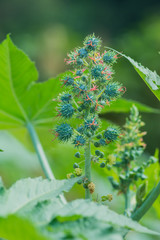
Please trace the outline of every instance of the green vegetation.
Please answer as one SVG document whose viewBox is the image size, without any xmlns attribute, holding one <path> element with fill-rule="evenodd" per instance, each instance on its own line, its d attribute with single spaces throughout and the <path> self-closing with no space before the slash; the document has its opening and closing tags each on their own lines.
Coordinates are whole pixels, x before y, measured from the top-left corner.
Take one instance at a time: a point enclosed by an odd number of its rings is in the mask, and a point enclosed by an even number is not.
<svg viewBox="0 0 160 240">
<path fill-rule="evenodd" d="M 130 230 L 159 237 L 160 233 L 143 226 L 138 222 L 148 211 L 153 206 L 158 212 L 158 207 L 155 202 L 160 194 L 158 150 L 154 151 L 156 155 L 147 157 L 144 155 L 145 145 L 142 138 L 145 134 L 140 128 L 144 126 L 138 111 L 158 114 L 159 110 L 147 106 L 136 101 L 126 99 L 121 97 L 125 90 L 119 82 L 115 81 L 112 77 L 114 71 L 113 66 L 118 60 L 119 56 L 112 50 L 100 52 L 101 40 L 93 35 L 85 39 L 83 47 L 77 48 L 68 55 L 67 63 L 73 65 L 74 70 L 65 72 L 57 77 L 41 83 L 37 82 L 38 74 L 34 64 L 25 54 L 14 45 L 9 36 L 0 45 L 0 81 L 1 85 L 0 104 L 0 129 L 8 131 L 17 138 L 30 149 L 34 148 L 45 178 L 39 177 L 30 178 L 32 163 L 27 177 L 21 176 L 19 180 L 6 189 L 1 178 L 0 180 L 0 238 L 9 240 L 32 239 L 104 239 L 121 240 L 127 238 L 126 234 Z M 132 59 L 121 54 L 128 59 L 159 100 L 159 76 L 151 71 L 138 64 Z M 100 118 L 110 112 L 115 113 L 117 117 L 119 113 L 131 113 L 123 129 L 107 120 Z M 110 192 L 109 182 L 106 177 L 107 175 L 114 189 L 124 196 L 125 202 L 122 206 L 124 213 L 120 214 L 113 210 L 114 198 L 121 204 L 120 195 L 113 196 Z M 69 192 L 73 186 L 86 199 L 79 199 L 68 201 L 69 193 L 64 196 L 64 192 Z M 51 134 L 55 135 L 52 144 L 54 158 L 48 161 L 49 152 L 46 154 L 44 150 L 51 138 Z M 66 175 L 70 179 L 56 180 L 57 168 L 61 170 L 64 179 Z M 7 148 L 2 149 L 0 154 L 3 158 Z M 15 168 L 6 171 L 6 175 L 13 172 Z M 21 161 L 27 156 L 21 154 Z M 99 191 L 98 186 L 102 186 L 104 190 Z M 93 174 L 97 171 L 98 177 Z M 29 162 L 25 162 L 27 167 Z M 108 202 L 112 209 L 108 207 Z M 20 151 L 17 147 L 16 152 Z"/>
</svg>

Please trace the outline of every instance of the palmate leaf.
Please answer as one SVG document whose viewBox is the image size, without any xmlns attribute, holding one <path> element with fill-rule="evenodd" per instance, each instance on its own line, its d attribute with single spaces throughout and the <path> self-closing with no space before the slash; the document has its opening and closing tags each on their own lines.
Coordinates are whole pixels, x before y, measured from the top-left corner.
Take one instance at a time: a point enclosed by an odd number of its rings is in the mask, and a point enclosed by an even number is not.
<svg viewBox="0 0 160 240">
<path fill-rule="evenodd" d="M 51 223 L 50 226 L 51 226 L 49 236 L 53 237 L 55 239 L 60 239 L 58 240 L 65 239 L 70 239 L 83 240 L 81 239 L 90 240 L 88 239 L 95 240 L 122 240 L 123 238 L 120 233 L 117 232 L 112 226 L 101 221 L 98 221 L 94 218 L 83 218 L 73 221 L 60 222 L 56 220 Z"/>
<path fill-rule="evenodd" d="M 160 234 L 150 230 L 129 218 L 123 215 L 121 215 L 109 209 L 108 208 L 107 206 L 98 204 L 94 202 L 91 202 L 86 200 L 80 199 L 81 200 L 76 200 L 69 203 L 63 206 L 58 206 L 54 202 L 54 200 L 49 202 L 42 202 L 41 205 L 35 206 L 28 211 L 22 214 L 30 219 L 34 222 L 39 225 L 46 225 L 52 222 L 53 222 L 54 225 L 55 219 L 56 219 L 61 222 L 74 221 L 79 219 L 88 218 L 94 218 L 96 222 L 97 221 L 99 222 L 100 221 L 104 222 L 108 224 L 114 225 L 125 228 L 134 230 L 138 232 L 152 234 Z M 55 205 L 56 207 L 53 206 Z"/>
<path fill-rule="evenodd" d="M 80 199 L 82 200 L 76 200 L 70 203 L 69 203 L 55 213 L 55 215 L 59 220 L 64 221 L 75 219 L 75 215 L 77 218 L 88 217 L 93 217 L 98 221 L 103 221 L 110 224 L 134 230 L 138 232 L 150 234 L 160 235 L 160 233 L 155 232 L 143 226 L 127 217 L 123 215 L 121 215 L 109 209 L 105 206 L 96 204 L 96 203 L 84 200 Z"/>
<path fill-rule="evenodd" d="M 35 126 L 44 125 L 53 122 L 54 109 L 55 103 L 51 100 L 56 94 L 59 87 L 60 77 L 55 78 L 42 83 L 37 83 L 38 77 L 38 73 L 36 69 L 35 64 L 20 50 L 14 45 L 9 36 L 7 36 L 7 39 L 3 41 L 0 45 L 0 83 L 1 87 L 0 102 L 0 128 L 8 129 L 9 128 L 15 128 L 25 126 L 28 121 L 32 123 Z"/>
<path fill-rule="evenodd" d="M 109 49 L 111 49 L 115 51 L 119 54 L 127 59 L 131 64 L 139 75 L 144 81 L 153 93 L 158 99 L 160 102 L 160 76 L 154 70 L 154 72 L 143 66 L 139 63 L 134 60 L 130 57 L 115 50 L 107 47 Z"/>
<path fill-rule="evenodd" d="M 6 218 L 0 218 L 0 239 L 9 240 L 46 240 L 50 240 L 50 238 L 43 236 L 41 232 L 37 230 L 33 224 L 27 220 L 26 219 L 22 219 L 16 216 L 9 216 Z"/>
<path fill-rule="evenodd" d="M 33 179 L 29 178 L 25 179 L 21 179 L 11 186 L 11 188 L 7 190 L 3 188 L 3 191 L 0 191 L 0 216 L 4 217 L 10 214 L 12 214 L 22 212 L 31 208 L 32 208 L 39 203 L 42 202 L 55 198 L 64 191 L 69 191 L 72 187 L 79 179 L 80 178 L 76 178 L 68 180 L 49 180 L 45 179 L 45 180 L 40 177 Z M 59 201 L 58 204 L 60 204 Z"/>
<path fill-rule="evenodd" d="M 135 105 L 138 109 L 140 112 L 153 113 L 160 113 L 160 110 L 158 109 L 153 108 L 141 103 L 137 101 L 123 98 L 120 98 L 120 99 L 115 102 L 114 102 L 109 106 L 108 106 L 103 109 L 102 109 L 101 113 L 115 112 L 116 113 L 129 113 L 132 106 Z"/>
</svg>

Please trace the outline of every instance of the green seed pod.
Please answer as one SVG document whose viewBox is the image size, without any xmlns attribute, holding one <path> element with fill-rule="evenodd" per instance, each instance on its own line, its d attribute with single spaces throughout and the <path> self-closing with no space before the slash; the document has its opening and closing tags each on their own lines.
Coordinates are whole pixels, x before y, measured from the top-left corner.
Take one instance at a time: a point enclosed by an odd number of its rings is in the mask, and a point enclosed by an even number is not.
<svg viewBox="0 0 160 240">
<path fill-rule="evenodd" d="M 106 168 L 109 170 L 111 170 L 112 166 L 108 164 L 107 164 Z"/>
<path fill-rule="evenodd" d="M 96 150 L 95 153 L 97 156 L 100 156 L 101 152 L 102 151 Z"/>
<path fill-rule="evenodd" d="M 88 183 L 84 183 L 83 186 L 86 190 L 88 187 Z"/>
<path fill-rule="evenodd" d="M 75 178 L 75 175 L 73 173 L 70 178 Z"/>
<path fill-rule="evenodd" d="M 83 180 L 81 179 L 77 181 L 77 184 L 81 185 L 83 182 Z"/>
<path fill-rule="evenodd" d="M 67 174 L 67 178 L 70 179 L 75 177 L 76 176 L 72 173 L 68 173 L 70 174 Z"/>
<path fill-rule="evenodd" d="M 79 168 L 79 165 L 76 163 L 74 163 L 73 166 L 74 170 L 76 168 Z"/>
<path fill-rule="evenodd" d="M 75 155 L 76 158 L 80 158 L 81 156 L 79 152 L 76 152 Z"/>
<path fill-rule="evenodd" d="M 101 168 L 104 168 L 105 167 L 105 163 L 103 161 L 100 165 Z"/>
<path fill-rule="evenodd" d="M 100 147 L 100 143 L 98 142 L 94 142 L 94 146 L 96 147 Z"/>
<path fill-rule="evenodd" d="M 98 134 L 96 137 L 97 139 L 101 139 L 102 138 L 102 134 Z"/>
<path fill-rule="evenodd" d="M 104 157 L 104 153 L 102 152 L 101 152 L 99 157 L 102 158 Z"/>
</svg>

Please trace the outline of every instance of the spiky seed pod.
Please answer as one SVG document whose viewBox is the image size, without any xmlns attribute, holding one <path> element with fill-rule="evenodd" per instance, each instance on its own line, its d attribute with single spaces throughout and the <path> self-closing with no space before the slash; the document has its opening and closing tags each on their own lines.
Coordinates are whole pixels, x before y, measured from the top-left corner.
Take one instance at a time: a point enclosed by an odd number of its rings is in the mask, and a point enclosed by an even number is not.
<svg viewBox="0 0 160 240">
<path fill-rule="evenodd" d="M 98 127 L 99 126 L 97 121 L 96 118 L 89 118 L 91 119 L 87 119 L 84 124 L 84 127 L 87 131 L 89 129 L 93 131 L 95 131 Z"/>
<path fill-rule="evenodd" d="M 65 62 L 68 64 L 72 65 L 76 64 L 76 60 L 78 56 L 78 53 L 76 49 L 75 51 L 73 51 L 66 55 L 70 58 L 66 59 L 65 58 Z"/>
<path fill-rule="evenodd" d="M 68 124 L 66 123 L 64 123 L 56 127 L 55 131 L 57 135 L 59 140 L 65 142 L 66 142 L 72 137 L 73 131 L 72 127 Z"/>
<path fill-rule="evenodd" d="M 81 176 L 82 174 L 82 169 L 80 168 L 75 168 L 74 174 L 75 172 L 76 176 Z"/>
<path fill-rule="evenodd" d="M 105 67 L 101 64 L 97 64 L 99 65 L 96 65 L 92 68 L 91 73 L 92 76 L 96 79 L 98 79 L 104 77 L 104 75 L 106 72 L 105 71 Z"/>
<path fill-rule="evenodd" d="M 109 141 L 116 141 L 120 133 L 118 129 L 117 128 L 109 127 L 105 130 L 104 134 L 104 138 L 108 140 Z"/>
<path fill-rule="evenodd" d="M 90 108 L 90 113 L 95 114 L 99 109 L 99 107 L 97 107 L 97 109 L 95 104 L 94 106 Z"/>
<path fill-rule="evenodd" d="M 76 60 L 77 66 L 83 66 L 84 62 L 81 58 L 77 58 Z"/>
<path fill-rule="evenodd" d="M 69 103 L 71 101 L 72 97 L 72 95 L 67 93 L 63 95 L 62 95 L 60 99 L 61 99 L 61 101 L 65 103 Z"/>
<path fill-rule="evenodd" d="M 83 75 L 81 79 L 84 83 L 85 82 L 87 81 L 87 76 Z"/>
<path fill-rule="evenodd" d="M 77 76 L 81 76 L 83 73 L 83 71 L 79 70 L 77 70 L 76 73 Z"/>
<path fill-rule="evenodd" d="M 90 94 L 87 94 L 84 98 L 84 104 L 83 102 L 84 108 L 84 110 L 86 106 L 87 107 L 91 105 L 94 101 L 94 96 Z"/>
<path fill-rule="evenodd" d="M 84 133 L 84 128 L 81 124 L 77 129 L 78 132 L 82 134 Z"/>
<path fill-rule="evenodd" d="M 74 83 L 74 78 L 71 77 L 71 76 L 67 76 L 63 79 L 62 79 L 64 83 L 64 85 L 69 86 L 73 85 Z"/>
<path fill-rule="evenodd" d="M 62 117 L 67 118 L 71 118 L 74 113 L 75 110 L 71 104 L 68 103 L 60 106 L 60 110 L 59 111 Z"/>
<path fill-rule="evenodd" d="M 121 85 L 119 83 L 115 82 L 110 82 L 112 83 L 108 83 L 105 89 L 103 96 L 109 101 L 114 98 L 118 98 L 121 94 L 122 92 L 120 91 Z"/>
<path fill-rule="evenodd" d="M 84 41 L 84 45 L 86 50 L 90 52 L 90 51 L 94 51 L 99 49 L 101 45 L 101 40 L 100 39 L 95 37 L 94 35 L 94 34 L 87 37 L 86 38 Z"/>
<path fill-rule="evenodd" d="M 80 82 L 77 82 L 75 86 L 74 87 L 73 92 L 77 94 L 81 94 L 81 95 L 85 93 L 87 90 L 87 88 L 85 84 Z"/>
<path fill-rule="evenodd" d="M 74 169 L 79 168 L 79 167 L 78 163 L 74 163 L 73 166 Z"/>
<path fill-rule="evenodd" d="M 108 51 L 106 52 L 105 52 L 103 56 L 103 60 L 106 64 L 111 65 L 114 63 L 116 63 L 116 57 L 117 59 L 116 54 L 114 51 Z"/>
<path fill-rule="evenodd" d="M 95 184 L 92 182 L 91 181 L 88 185 L 88 188 L 91 194 L 93 194 L 95 190 Z"/>
<path fill-rule="evenodd" d="M 84 137 L 81 135 L 77 135 L 74 140 L 73 143 L 75 146 L 75 147 L 84 146 L 85 142 L 86 142 Z"/>
<path fill-rule="evenodd" d="M 76 152 L 75 155 L 76 158 L 80 158 L 81 156 L 82 155 L 78 152 Z"/>
<path fill-rule="evenodd" d="M 79 57 L 82 58 L 86 58 L 88 55 L 88 51 L 84 48 L 82 48 L 78 50 Z"/>
</svg>

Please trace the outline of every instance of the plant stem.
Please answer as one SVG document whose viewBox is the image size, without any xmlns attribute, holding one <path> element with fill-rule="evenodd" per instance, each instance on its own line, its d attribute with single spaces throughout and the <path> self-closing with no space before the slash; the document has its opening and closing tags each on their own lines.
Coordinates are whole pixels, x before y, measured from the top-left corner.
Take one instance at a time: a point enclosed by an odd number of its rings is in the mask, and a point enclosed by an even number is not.
<svg viewBox="0 0 160 240">
<path fill-rule="evenodd" d="M 129 191 L 129 187 L 128 185 L 125 195 L 125 210 L 124 215 L 127 215 L 127 211 L 129 207 L 130 204 L 129 193 L 130 195 Z"/>
<path fill-rule="evenodd" d="M 157 198 L 160 194 L 160 180 L 159 183 L 157 185 L 148 196 L 147 198 L 146 196 L 146 198 L 140 207 L 132 214 L 131 218 L 134 220 L 138 221 L 143 217 L 153 204 Z"/>
<path fill-rule="evenodd" d="M 86 178 L 90 183 L 91 179 L 91 138 L 89 138 L 86 144 L 85 149 L 85 176 Z M 88 188 L 86 189 L 85 190 L 85 199 L 91 199 L 91 194 Z M 90 106 L 87 110 L 84 118 L 87 119 L 90 114 Z M 91 87 L 91 76 L 89 76 L 88 89 L 92 88 Z M 91 60 L 89 65 L 90 71 L 92 67 L 92 62 Z"/>
<path fill-rule="evenodd" d="M 90 139 L 86 145 L 85 150 L 85 177 L 86 177 L 88 181 L 91 181 L 91 144 Z M 91 195 L 89 189 L 85 189 L 85 199 L 91 199 Z"/>
<path fill-rule="evenodd" d="M 127 187 L 124 197 L 125 195 L 125 210 L 124 215 L 127 215 L 127 211 L 130 205 L 130 196 L 129 187 L 129 183 L 127 183 Z M 128 177 L 129 169 L 128 164 L 127 163 L 125 174 L 126 179 Z"/>
<path fill-rule="evenodd" d="M 159 183 L 157 185 L 148 195 L 142 204 L 137 210 L 132 213 L 131 218 L 136 221 L 139 221 L 146 213 L 152 206 L 153 204 L 160 194 L 160 180 Z M 125 230 L 123 237 L 124 240 L 126 236 L 129 231 L 127 230 Z"/>
<path fill-rule="evenodd" d="M 55 178 L 49 164 L 45 154 L 42 146 L 38 136 L 32 124 L 33 123 L 28 122 L 27 124 L 27 128 L 29 133 L 35 150 L 39 160 L 41 166 L 44 173 L 46 177 L 47 178 L 51 180 L 55 180 Z M 66 203 L 66 201 L 63 195 L 60 195 L 59 198 L 61 199 L 62 203 Z"/>
</svg>

